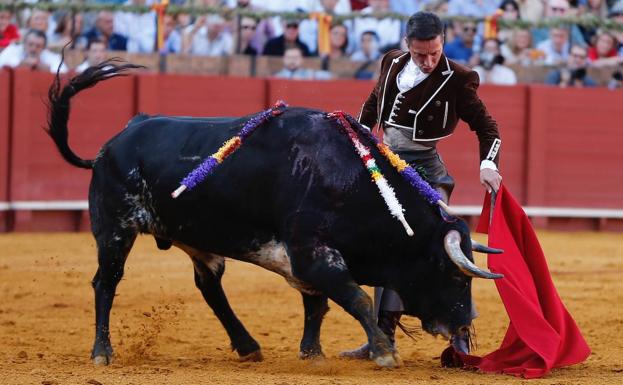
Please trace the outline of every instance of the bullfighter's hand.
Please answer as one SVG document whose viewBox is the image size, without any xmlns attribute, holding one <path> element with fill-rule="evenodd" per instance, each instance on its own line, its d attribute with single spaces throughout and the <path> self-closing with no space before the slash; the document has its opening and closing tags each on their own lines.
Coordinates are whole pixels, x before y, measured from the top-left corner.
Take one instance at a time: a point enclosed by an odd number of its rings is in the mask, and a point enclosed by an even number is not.
<svg viewBox="0 0 623 385">
<path fill-rule="evenodd" d="M 480 182 L 490 194 L 492 190 L 496 192 L 498 191 L 501 184 L 502 178 L 498 171 L 490 168 L 483 168 L 480 172 Z"/>
</svg>

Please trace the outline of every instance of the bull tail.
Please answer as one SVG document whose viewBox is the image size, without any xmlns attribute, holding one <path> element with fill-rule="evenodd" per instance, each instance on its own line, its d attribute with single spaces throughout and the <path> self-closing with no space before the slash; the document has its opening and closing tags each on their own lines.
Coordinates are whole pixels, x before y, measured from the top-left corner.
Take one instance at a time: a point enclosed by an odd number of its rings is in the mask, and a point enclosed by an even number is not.
<svg viewBox="0 0 623 385">
<path fill-rule="evenodd" d="M 123 76 L 127 75 L 126 71 L 144 67 L 128 63 L 124 63 L 118 59 L 110 59 L 86 70 L 82 73 L 70 79 L 68 83 L 61 87 L 60 75 L 58 70 L 48 93 L 48 127 L 45 129 L 55 143 L 62 157 L 69 163 L 77 167 L 88 169 L 93 169 L 94 160 L 86 160 L 81 158 L 73 152 L 68 143 L 68 123 L 70 111 L 70 99 L 75 95 L 85 89 L 95 86 L 98 82 L 119 76 Z"/>
</svg>

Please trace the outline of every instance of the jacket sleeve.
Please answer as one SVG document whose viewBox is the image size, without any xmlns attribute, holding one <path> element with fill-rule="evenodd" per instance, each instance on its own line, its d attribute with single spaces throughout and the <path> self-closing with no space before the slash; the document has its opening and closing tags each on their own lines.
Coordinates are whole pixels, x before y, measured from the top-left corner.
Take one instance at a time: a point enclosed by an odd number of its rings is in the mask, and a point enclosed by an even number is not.
<svg viewBox="0 0 623 385">
<path fill-rule="evenodd" d="M 380 74 L 377 83 L 368 97 L 362 106 L 358 118 L 359 123 L 364 125 L 371 129 L 375 126 L 379 118 L 377 112 L 378 104 L 378 100 L 383 83 L 386 76 L 386 70 L 387 62 L 391 60 L 389 58 L 390 52 L 382 58 Z"/>
<path fill-rule="evenodd" d="M 486 160 L 489 153 L 496 139 L 500 139 L 497 123 L 489 114 L 484 104 L 477 94 L 477 90 L 479 85 L 479 78 L 476 72 L 470 71 L 462 81 L 460 91 L 457 100 L 457 107 L 459 118 L 466 122 L 472 131 L 475 131 L 479 141 L 479 147 L 480 161 Z M 499 165 L 499 151 L 491 160 L 497 165 Z"/>
</svg>

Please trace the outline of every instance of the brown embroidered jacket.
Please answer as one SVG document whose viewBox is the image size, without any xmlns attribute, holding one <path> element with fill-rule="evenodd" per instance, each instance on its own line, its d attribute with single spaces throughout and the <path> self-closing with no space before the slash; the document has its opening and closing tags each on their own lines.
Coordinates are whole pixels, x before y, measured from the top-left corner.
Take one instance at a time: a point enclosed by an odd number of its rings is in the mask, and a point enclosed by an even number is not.
<svg viewBox="0 0 623 385">
<path fill-rule="evenodd" d="M 399 129 L 404 135 L 417 142 L 435 141 L 451 135 L 460 119 L 466 122 L 478 137 L 481 161 L 486 159 L 499 134 L 497 125 L 476 93 L 479 83 L 479 78 L 477 73 L 446 58 L 443 54 L 435 70 L 421 83 L 409 90 L 400 93 L 397 84 L 397 76 L 410 59 L 410 54 L 397 50 L 392 50 L 383 57 L 379 79 L 371 94 L 363 105 L 358 119 L 360 123 L 372 128 L 380 121 L 381 128 L 391 125 Z M 498 164 L 497 147 L 493 158 L 488 158 Z"/>
</svg>

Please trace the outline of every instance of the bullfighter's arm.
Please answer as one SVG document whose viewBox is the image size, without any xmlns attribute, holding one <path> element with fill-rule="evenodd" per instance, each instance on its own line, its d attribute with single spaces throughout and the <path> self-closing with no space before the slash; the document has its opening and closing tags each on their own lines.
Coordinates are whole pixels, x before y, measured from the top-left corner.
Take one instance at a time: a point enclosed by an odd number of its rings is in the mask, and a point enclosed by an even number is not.
<svg viewBox="0 0 623 385">
<path fill-rule="evenodd" d="M 479 140 L 480 170 L 480 181 L 489 191 L 489 186 L 497 191 L 501 182 L 501 177 L 497 171 L 499 162 L 499 151 L 500 137 L 496 121 L 491 117 L 484 104 L 477 94 L 477 89 L 479 85 L 479 78 L 476 72 L 470 71 L 467 75 L 459 94 L 457 107 L 460 118 L 465 121 L 476 134 Z"/>
</svg>

